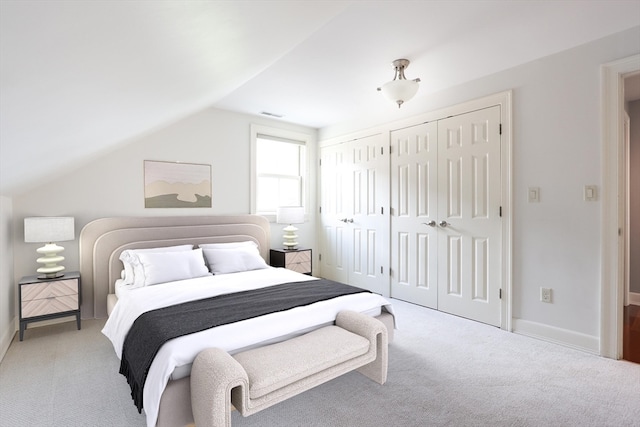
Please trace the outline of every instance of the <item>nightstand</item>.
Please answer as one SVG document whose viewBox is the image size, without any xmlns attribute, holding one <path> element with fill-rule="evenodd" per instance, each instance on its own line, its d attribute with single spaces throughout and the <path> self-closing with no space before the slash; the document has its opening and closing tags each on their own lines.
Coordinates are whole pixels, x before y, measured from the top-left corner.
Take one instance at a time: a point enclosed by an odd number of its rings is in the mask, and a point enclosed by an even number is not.
<svg viewBox="0 0 640 427">
<path fill-rule="evenodd" d="M 63 277 L 52 279 L 38 279 L 37 275 L 23 277 L 19 282 L 19 288 L 20 314 L 19 318 L 20 326 L 19 337 L 22 342 L 27 323 L 75 315 L 78 330 L 81 329 L 80 309 L 81 293 L 81 284 L 79 272 L 66 272 Z"/>
<path fill-rule="evenodd" d="M 312 249 L 301 249 L 294 249 L 290 250 L 282 249 L 270 249 L 270 265 L 274 267 L 283 267 L 304 274 L 311 275 L 312 271 Z"/>
</svg>

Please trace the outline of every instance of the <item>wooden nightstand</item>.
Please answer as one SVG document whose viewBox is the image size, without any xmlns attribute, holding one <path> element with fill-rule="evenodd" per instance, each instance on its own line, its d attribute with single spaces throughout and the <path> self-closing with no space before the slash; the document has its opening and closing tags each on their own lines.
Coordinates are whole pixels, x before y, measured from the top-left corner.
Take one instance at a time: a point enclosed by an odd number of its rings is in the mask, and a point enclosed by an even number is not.
<svg viewBox="0 0 640 427">
<path fill-rule="evenodd" d="M 270 265 L 274 267 L 283 267 L 304 274 L 311 275 L 312 271 L 312 249 L 301 249 L 286 250 L 284 249 L 270 249 Z"/>
<path fill-rule="evenodd" d="M 63 277 L 52 279 L 38 279 L 37 275 L 23 277 L 19 283 L 20 319 L 20 328 L 19 337 L 21 342 L 28 322 L 32 322 L 75 315 L 78 330 L 81 329 L 80 309 L 81 291 L 80 272 L 67 272 Z"/>
</svg>

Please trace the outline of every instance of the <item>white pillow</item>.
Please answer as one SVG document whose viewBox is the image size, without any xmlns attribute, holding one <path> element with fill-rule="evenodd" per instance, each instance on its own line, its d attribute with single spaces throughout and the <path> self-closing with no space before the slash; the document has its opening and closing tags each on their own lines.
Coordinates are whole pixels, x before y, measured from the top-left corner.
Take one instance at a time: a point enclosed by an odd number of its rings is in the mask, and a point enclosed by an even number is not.
<svg viewBox="0 0 640 427">
<path fill-rule="evenodd" d="M 256 247 L 259 245 L 254 241 L 241 241 L 239 242 L 216 243 L 204 244 L 199 244 L 198 247 L 204 249 L 232 249 L 240 247 L 252 247 L 250 246 Z"/>
<path fill-rule="evenodd" d="M 123 251 L 119 258 L 123 263 L 125 273 L 123 279 L 125 285 L 133 285 L 133 287 L 137 287 L 144 286 L 144 271 L 143 271 L 138 258 L 138 254 L 142 253 L 165 252 L 192 251 L 193 245 L 188 244 L 186 245 L 182 245 L 166 247 L 139 249 L 132 249 Z M 136 282 L 135 273 L 138 272 L 140 277 Z"/>
<path fill-rule="evenodd" d="M 269 267 L 259 253 L 257 246 L 243 246 L 235 248 L 221 249 L 216 248 L 212 249 L 204 249 L 204 255 L 210 270 L 214 274 L 223 274 L 261 269 L 264 269 Z"/>
<path fill-rule="evenodd" d="M 138 258 L 144 271 L 144 286 L 189 279 L 211 275 L 205 264 L 201 248 L 196 250 L 172 252 L 155 252 L 139 253 Z"/>
</svg>

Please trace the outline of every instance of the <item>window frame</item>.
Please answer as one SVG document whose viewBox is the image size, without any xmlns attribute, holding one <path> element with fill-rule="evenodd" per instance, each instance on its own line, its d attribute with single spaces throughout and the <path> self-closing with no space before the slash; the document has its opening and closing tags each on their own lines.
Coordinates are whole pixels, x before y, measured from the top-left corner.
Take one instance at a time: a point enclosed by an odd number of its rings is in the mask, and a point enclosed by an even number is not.
<svg viewBox="0 0 640 427">
<path fill-rule="evenodd" d="M 252 214 L 262 215 L 272 222 L 276 220 L 276 212 L 257 212 L 257 140 L 261 137 L 278 141 L 289 142 L 305 146 L 304 173 L 302 176 L 302 205 L 305 211 L 305 217 L 309 214 L 310 192 L 310 163 L 311 157 L 310 148 L 312 135 L 304 133 L 261 125 L 251 124 L 251 184 L 250 188 L 251 210 Z"/>
</svg>

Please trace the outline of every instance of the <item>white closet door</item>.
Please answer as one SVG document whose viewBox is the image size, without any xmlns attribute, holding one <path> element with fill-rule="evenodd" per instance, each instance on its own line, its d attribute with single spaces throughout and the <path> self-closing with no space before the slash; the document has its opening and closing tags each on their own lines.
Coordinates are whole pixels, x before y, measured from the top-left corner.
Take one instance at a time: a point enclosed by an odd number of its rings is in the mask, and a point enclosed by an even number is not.
<svg viewBox="0 0 640 427">
<path fill-rule="evenodd" d="M 499 294 L 500 286 L 501 234 L 500 201 L 501 178 L 499 121 L 501 108 L 497 106 L 438 121 L 438 261 L 438 309 L 447 312 L 500 327 L 501 309 Z"/>
<path fill-rule="evenodd" d="M 391 296 L 400 299 L 500 327 L 501 304 L 499 298 L 500 278 L 501 242 L 500 194 L 501 186 L 500 155 L 500 106 L 489 108 L 391 132 L 391 201 L 392 205 L 391 236 Z"/>
<path fill-rule="evenodd" d="M 349 238 L 349 270 L 348 279 L 350 284 L 381 294 L 388 295 L 388 277 L 381 269 L 389 245 L 383 247 L 383 242 L 388 242 L 389 227 L 388 222 L 388 212 L 383 212 L 383 208 L 388 205 L 389 182 L 388 167 L 388 151 L 384 154 L 382 135 L 378 134 L 347 143 L 349 167 L 349 189 L 345 194 L 348 198 L 349 213 L 347 227 Z"/>
<path fill-rule="evenodd" d="M 320 269 L 322 277 L 344 283 L 348 283 L 348 253 L 345 249 L 348 241 L 347 222 L 342 221 L 348 217 L 346 200 L 350 199 L 349 188 L 346 184 L 348 180 L 347 159 L 347 151 L 344 144 L 322 147 L 320 155 L 321 161 L 320 173 L 321 185 L 320 205 L 322 210 L 319 216 L 321 223 L 320 250 Z"/>
<path fill-rule="evenodd" d="M 379 134 L 332 146 L 324 147 L 320 150 L 321 162 L 320 178 L 321 182 L 321 254 L 320 264 L 322 277 L 346 283 L 388 296 L 388 276 L 380 268 L 388 263 L 388 237 L 389 233 L 388 212 L 383 212 L 382 208 L 389 205 L 388 198 L 389 191 L 388 154 L 382 152 L 383 136 Z"/>
<path fill-rule="evenodd" d="M 392 187 L 391 266 L 391 296 L 431 308 L 437 308 L 438 293 L 437 280 L 437 247 L 438 231 L 437 224 L 437 122 L 431 122 L 391 132 L 391 183 Z"/>
</svg>

